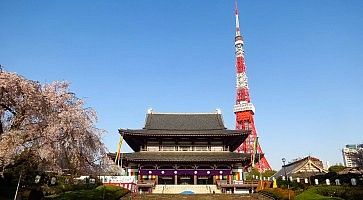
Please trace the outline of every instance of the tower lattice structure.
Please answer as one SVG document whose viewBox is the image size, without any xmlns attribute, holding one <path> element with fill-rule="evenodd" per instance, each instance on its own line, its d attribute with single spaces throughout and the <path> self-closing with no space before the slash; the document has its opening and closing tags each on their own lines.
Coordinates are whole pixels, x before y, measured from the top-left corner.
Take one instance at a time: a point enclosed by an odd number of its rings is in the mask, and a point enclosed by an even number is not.
<svg viewBox="0 0 363 200">
<path fill-rule="evenodd" d="M 240 32 L 237 2 L 236 0 L 235 14 L 236 16 L 236 28 L 235 45 L 236 67 L 236 88 L 237 92 L 236 96 L 236 100 L 234 108 L 234 112 L 236 116 L 236 129 L 241 130 L 247 130 L 251 131 L 249 135 L 245 141 L 238 147 L 236 151 L 240 153 L 247 153 L 252 155 L 252 158 L 255 158 L 254 155 L 259 155 L 263 154 L 262 149 L 258 141 L 257 133 L 254 121 L 255 108 L 251 101 L 249 93 L 248 80 L 246 70 L 246 66 L 244 56 L 244 42 Z M 257 156 L 260 158 L 256 166 L 260 171 L 271 170 L 271 166 L 269 164 L 267 160 L 264 156 Z"/>
</svg>

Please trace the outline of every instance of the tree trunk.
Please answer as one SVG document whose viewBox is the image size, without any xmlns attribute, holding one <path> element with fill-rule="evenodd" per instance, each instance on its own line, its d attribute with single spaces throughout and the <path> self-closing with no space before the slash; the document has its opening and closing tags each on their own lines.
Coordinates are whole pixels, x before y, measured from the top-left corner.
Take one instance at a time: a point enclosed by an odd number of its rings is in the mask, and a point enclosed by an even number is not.
<svg viewBox="0 0 363 200">
<path fill-rule="evenodd" d="M 0 119 L 0 134 L 1 136 L 4 132 L 2 122 Z M 0 115 L 0 117 L 1 117 L 1 116 Z"/>
</svg>

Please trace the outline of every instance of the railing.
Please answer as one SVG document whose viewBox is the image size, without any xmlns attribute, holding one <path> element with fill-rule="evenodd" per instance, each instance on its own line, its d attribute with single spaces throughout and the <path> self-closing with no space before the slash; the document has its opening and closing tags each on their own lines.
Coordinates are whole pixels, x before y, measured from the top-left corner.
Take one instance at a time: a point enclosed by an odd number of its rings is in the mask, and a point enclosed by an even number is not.
<svg viewBox="0 0 363 200">
<path fill-rule="evenodd" d="M 230 175 L 231 171 L 231 169 L 139 169 L 139 175 L 150 175 L 169 176 L 173 176 L 177 174 L 179 176 L 190 176 L 194 175 L 203 176 L 207 176 L 224 175 L 222 176 Z"/>
<path fill-rule="evenodd" d="M 196 146 L 192 149 L 195 151 L 209 151 L 209 150 L 208 146 Z"/>
<path fill-rule="evenodd" d="M 177 149 L 177 147 L 173 146 L 162 146 L 160 150 L 163 151 L 176 151 Z"/>
<path fill-rule="evenodd" d="M 207 145 L 209 146 L 149 146 L 142 148 L 139 149 L 142 151 L 154 152 L 161 151 L 202 151 L 206 152 L 207 151 L 218 152 L 229 151 L 229 146 L 225 147 L 226 146 L 213 146 Z"/>
</svg>

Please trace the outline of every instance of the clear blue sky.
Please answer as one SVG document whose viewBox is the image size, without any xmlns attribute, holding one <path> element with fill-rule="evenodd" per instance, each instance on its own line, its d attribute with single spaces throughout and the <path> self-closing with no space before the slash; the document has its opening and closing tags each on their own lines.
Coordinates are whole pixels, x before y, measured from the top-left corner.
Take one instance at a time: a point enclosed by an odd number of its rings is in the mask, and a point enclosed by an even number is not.
<svg viewBox="0 0 363 200">
<path fill-rule="evenodd" d="M 0 2 L 0 45 L 0 62 L 6 69 L 44 83 L 56 80 L 70 81 L 72 90 L 87 101 L 87 105 L 95 108 L 99 115 L 98 126 L 108 131 L 104 138 L 104 142 L 111 152 L 116 150 L 119 128 L 141 128 L 144 122 L 146 110 L 151 107 L 158 112 L 211 112 L 218 108 L 222 110 L 227 127 L 233 129 L 235 123 L 232 109 L 235 99 L 234 34 L 234 1 L 217 0 L 191 1 L 180 0 L 100 1 L 4 1 Z M 290 1 L 240 1 L 239 6 L 241 29 L 245 39 L 246 59 L 251 96 L 256 108 L 255 120 L 263 150 L 273 167 L 277 170 L 281 165 L 281 157 L 289 159 L 312 155 L 334 164 L 342 161 L 340 150 L 345 144 L 363 142 L 363 1 L 322 0 Z"/>
</svg>

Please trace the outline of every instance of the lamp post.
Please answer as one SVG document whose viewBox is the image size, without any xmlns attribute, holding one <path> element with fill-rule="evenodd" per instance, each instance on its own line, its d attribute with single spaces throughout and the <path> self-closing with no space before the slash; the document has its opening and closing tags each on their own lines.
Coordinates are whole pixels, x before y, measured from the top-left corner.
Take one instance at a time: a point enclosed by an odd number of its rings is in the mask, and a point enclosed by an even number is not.
<svg viewBox="0 0 363 200">
<path fill-rule="evenodd" d="M 285 177 L 287 180 L 288 195 L 288 199 L 290 200 L 290 196 L 289 185 L 289 178 L 287 177 L 286 168 L 286 164 L 285 166 L 286 159 L 284 158 L 282 158 L 283 166 Z"/>
</svg>

